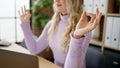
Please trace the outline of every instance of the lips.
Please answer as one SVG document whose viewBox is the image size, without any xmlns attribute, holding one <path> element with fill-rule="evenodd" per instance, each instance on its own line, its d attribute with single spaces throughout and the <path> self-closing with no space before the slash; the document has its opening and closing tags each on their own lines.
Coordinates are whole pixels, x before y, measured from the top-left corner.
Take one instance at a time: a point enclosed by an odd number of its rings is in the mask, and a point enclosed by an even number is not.
<svg viewBox="0 0 120 68">
<path fill-rule="evenodd" d="M 59 7 L 63 5 L 60 4 L 55 4 Z"/>
</svg>

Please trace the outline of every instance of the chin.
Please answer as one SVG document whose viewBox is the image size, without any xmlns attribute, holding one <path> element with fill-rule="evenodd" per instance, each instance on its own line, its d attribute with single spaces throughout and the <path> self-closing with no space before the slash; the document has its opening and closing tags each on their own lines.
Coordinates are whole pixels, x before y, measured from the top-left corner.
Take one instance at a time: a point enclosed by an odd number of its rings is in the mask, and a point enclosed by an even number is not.
<svg viewBox="0 0 120 68">
<path fill-rule="evenodd" d="M 57 8 L 57 11 L 60 12 L 63 10 L 61 8 Z"/>
</svg>

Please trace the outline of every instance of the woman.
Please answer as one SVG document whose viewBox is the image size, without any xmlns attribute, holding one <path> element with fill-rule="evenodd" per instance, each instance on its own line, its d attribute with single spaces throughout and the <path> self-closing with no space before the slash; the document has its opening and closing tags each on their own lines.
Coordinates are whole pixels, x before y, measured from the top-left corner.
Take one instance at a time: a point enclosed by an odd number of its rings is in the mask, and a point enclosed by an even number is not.
<svg viewBox="0 0 120 68">
<path fill-rule="evenodd" d="M 85 58 L 87 50 L 91 37 L 91 31 L 96 28 L 96 27 L 99 23 L 102 15 L 99 11 L 100 10 L 96 9 L 96 14 L 87 13 L 86 11 L 82 11 L 82 0 L 54 0 L 54 7 L 53 5 L 54 10 L 54 14 L 52 19 L 48 23 L 45 27 L 42 33 L 36 41 L 32 38 L 32 33 L 30 27 L 30 23 L 29 25 L 31 15 L 29 11 L 24 7 L 23 9 L 22 7 L 22 15 L 19 10 L 19 13 L 22 24 L 21 25 L 25 38 L 25 40 L 27 47 L 32 54 L 35 55 L 43 51 L 49 45 L 53 52 L 55 61 L 53 62 L 63 68 L 85 68 Z M 86 22 L 85 20 L 87 16 L 90 16 L 91 18 L 89 22 Z"/>
</svg>

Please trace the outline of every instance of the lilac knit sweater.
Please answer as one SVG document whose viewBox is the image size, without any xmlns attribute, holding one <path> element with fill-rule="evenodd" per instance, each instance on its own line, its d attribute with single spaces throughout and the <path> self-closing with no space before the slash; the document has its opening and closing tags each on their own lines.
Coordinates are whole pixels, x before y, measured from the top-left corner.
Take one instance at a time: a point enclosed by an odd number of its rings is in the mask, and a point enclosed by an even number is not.
<svg viewBox="0 0 120 68">
<path fill-rule="evenodd" d="M 62 39 L 62 35 L 65 29 L 66 26 L 67 28 L 67 21 L 69 16 L 60 16 L 61 19 L 59 23 L 56 31 L 53 37 L 49 40 L 51 42 L 49 43 L 48 42 L 48 31 L 50 27 L 50 26 L 53 22 L 52 21 L 47 24 L 44 29 L 42 33 L 37 40 L 34 40 L 32 36 L 32 32 L 30 28 L 30 24 L 29 23 L 25 23 L 21 24 L 22 29 L 24 34 L 26 45 L 30 52 L 34 55 L 35 55 L 41 52 L 42 52 L 46 47 L 47 49 L 48 43 L 50 47 L 51 48 L 54 55 L 55 62 L 54 63 L 60 66 L 62 67 L 60 68 L 85 68 L 85 58 L 88 46 L 89 46 L 89 44 L 91 37 L 91 32 L 87 34 L 84 35 L 86 36 L 79 39 L 74 38 L 71 33 L 70 45 L 69 49 L 67 53 L 63 52 L 61 48 L 61 44 L 60 44 Z"/>
</svg>

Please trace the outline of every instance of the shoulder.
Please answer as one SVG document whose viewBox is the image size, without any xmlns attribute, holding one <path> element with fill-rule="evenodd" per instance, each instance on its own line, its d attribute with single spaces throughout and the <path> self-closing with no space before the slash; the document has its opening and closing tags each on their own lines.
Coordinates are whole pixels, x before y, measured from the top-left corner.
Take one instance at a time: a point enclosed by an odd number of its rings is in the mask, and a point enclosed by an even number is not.
<svg viewBox="0 0 120 68">
<path fill-rule="evenodd" d="M 44 28 L 45 30 L 49 30 L 49 29 L 51 26 L 53 22 L 51 19 L 45 26 Z"/>
<path fill-rule="evenodd" d="M 53 22 L 51 19 L 50 22 L 49 20 L 45 27 L 46 29 L 46 27 L 50 27 Z"/>
</svg>

